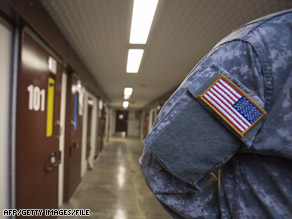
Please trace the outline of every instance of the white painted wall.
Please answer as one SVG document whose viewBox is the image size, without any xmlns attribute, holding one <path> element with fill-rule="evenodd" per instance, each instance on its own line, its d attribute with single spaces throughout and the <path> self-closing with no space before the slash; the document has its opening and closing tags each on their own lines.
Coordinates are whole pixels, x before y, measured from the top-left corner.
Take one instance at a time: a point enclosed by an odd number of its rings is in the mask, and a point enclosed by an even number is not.
<svg viewBox="0 0 292 219">
<path fill-rule="evenodd" d="M 140 119 L 138 118 L 136 118 L 136 110 L 128 110 L 128 128 L 127 126 L 128 137 L 139 137 L 140 129 Z"/>
<path fill-rule="evenodd" d="M 104 145 L 106 145 L 107 141 L 108 143 L 110 132 L 109 127 L 110 129 L 110 118 L 111 112 L 109 107 L 107 105 L 105 109 L 106 110 L 106 114 L 105 129 L 105 134 L 104 141 Z"/>
<path fill-rule="evenodd" d="M 98 131 L 97 133 L 98 123 L 98 117 L 97 119 L 98 111 L 98 102 L 97 98 L 96 98 L 92 96 L 93 102 L 92 118 L 91 129 L 91 138 L 90 142 L 91 148 L 89 159 L 89 161 L 92 165 L 94 162 L 94 158 L 96 150 L 96 148 L 95 146 L 97 142 L 97 137 Z"/>
<path fill-rule="evenodd" d="M 9 129 L 10 115 L 9 111 L 10 107 L 10 87 L 11 65 L 12 39 L 12 31 L 0 22 L 0 84 L 0 101 L 1 105 L 0 110 L 0 167 L 0 177 L 1 181 L 0 186 L 0 213 L 1 215 L 4 209 L 9 207 L 9 174 L 10 176 L 9 169 Z"/>
<path fill-rule="evenodd" d="M 88 161 L 86 158 L 87 138 L 87 134 L 88 114 L 88 101 L 89 97 L 93 102 L 93 106 L 91 118 L 92 118 L 91 127 L 90 145 L 91 149 L 90 152 L 89 161 L 92 165 L 93 164 L 95 151 L 95 147 L 97 135 L 97 123 L 95 122 L 97 119 L 97 101 L 96 97 L 91 94 L 90 92 L 86 91 L 85 90 L 84 103 L 83 125 L 82 136 L 82 142 L 81 163 L 81 176 L 82 178 L 85 174 L 87 170 Z"/>
<path fill-rule="evenodd" d="M 115 135 L 116 123 L 116 110 L 118 109 L 114 108 L 111 108 L 111 113 L 110 111 L 111 115 L 111 123 L 110 136 L 114 136 Z"/>
<path fill-rule="evenodd" d="M 87 127 L 88 111 L 87 113 L 88 107 L 88 94 L 89 93 L 85 92 L 84 99 L 84 106 L 83 111 L 84 109 L 83 118 L 82 136 L 81 159 L 81 177 L 83 177 L 86 172 L 87 168 L 86 153 L 87 134 Z"/>
<path fill-rule="evenodd" d="M 140 115 L 140 138 L 143 139 L 144 125 L 145 118 L 145 114 L 146 114 L 144 110 Z"/>
<path fill-rule="evenodd" d="M 157 110 L 156 108 L 152 108 L 150 111 L 149 116 L 148 132 L 149 133 L 151 132 L 153 127 L 152 127 L 155 120 L 157 116 Z"/>
<path fill-rule="evenodd" d="M 59 145 L 59 149 L 61 152 L 61 162 L 59 166 L 59 170 L 58 187 L 58 204 L 60 207 L 63 203 L 63 196 L 64 190 L 63 192 L 64 184 L 64 164 L 65 144 L 65 127 L 66 107 L 66 101 L 67 81 L 67 74 L 64 72 L 62 75 L 61 95 L 60 117 L 60 132 Z"/>
</svg>

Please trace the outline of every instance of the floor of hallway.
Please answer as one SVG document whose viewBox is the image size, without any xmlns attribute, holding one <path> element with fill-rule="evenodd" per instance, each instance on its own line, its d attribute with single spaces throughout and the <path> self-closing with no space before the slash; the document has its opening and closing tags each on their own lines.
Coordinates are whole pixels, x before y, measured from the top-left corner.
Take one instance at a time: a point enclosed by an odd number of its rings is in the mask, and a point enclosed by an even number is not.
<svg viewBox="0 0 292 219">
<path fill-rule="evenodd" d="M 99 156 L 94 165 L 93 169 L 88 171 L 84 177 L 78 189 L 68 203 L 61 207 L 63 208 L 74 209 L 90 209 L 90 217 L 71 217 L 72 219 L 79 218 L 116 219 L 167 219 L 171 218 L 169 215 L 155 198 L 147 186 L 141 173 L 138 161 L 143 149 L 143 143 L 141 140 L 133 139 L 128 139 L 115 137 L 111 139 L 109 143 L 105 145 L 103 152 Z M 58 219 L 68 218 L 70 217 L 59 217 Z"/>
</svg>

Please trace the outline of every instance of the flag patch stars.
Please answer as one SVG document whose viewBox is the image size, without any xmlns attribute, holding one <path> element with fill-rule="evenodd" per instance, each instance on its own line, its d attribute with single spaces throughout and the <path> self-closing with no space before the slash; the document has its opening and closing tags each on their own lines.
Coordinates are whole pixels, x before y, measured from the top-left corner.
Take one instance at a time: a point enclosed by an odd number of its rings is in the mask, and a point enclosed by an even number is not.
<svg viewBox="0 0 292 219">
<path fill-rule="evenodd" d="M 260 120 L 266 115 L 266 112 L 259 106 L 241 90 L 232 82 L 228 78 L 223 75 L 221 75 L 217 80 L 200 95 L 199 94 L 199 99 L 205 103 L 208 106 L 228 124 L 241 138 Z"/>
</svg>

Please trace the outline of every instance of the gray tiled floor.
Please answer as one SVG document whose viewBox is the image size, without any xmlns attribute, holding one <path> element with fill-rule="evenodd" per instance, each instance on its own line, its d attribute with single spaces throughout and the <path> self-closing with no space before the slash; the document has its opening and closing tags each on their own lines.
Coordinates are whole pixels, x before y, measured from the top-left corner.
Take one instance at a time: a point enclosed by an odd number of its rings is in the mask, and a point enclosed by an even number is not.
<svg viewBox="0 0 292 219">
<path fill-rule="evenodd" d="M 143 144 L 141 140 L 120 138 L 112 138 L 98 158 L 94 165 L 94 169 L 87 172 L 82 182 L 77 191 L 71 199 L 63 208 L 67 208 L 90 209 L 91 217 L 84 217 L 82 218 L 112 219 L 167 219 L 171 218 L 155 198 L 148 188 L 141 173 L 138 161 L 143 149 Z M 72 218 L 80 218 L 82 217 L 70 217 Z M 62 217 L 68 219 L 69 217 Z"/>
</svg>

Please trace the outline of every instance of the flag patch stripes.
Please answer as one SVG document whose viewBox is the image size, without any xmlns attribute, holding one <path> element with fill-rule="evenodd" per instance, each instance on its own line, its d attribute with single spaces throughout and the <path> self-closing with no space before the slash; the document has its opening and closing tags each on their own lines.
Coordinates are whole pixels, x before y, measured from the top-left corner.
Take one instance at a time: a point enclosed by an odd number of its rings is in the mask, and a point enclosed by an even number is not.
<svg viewBox="0 0 292 219">
<path fill-rule="evenodd" d="M 261 119 L 266 115 L 266 112 L 242 91 L 232 82 L 228 78 L 223 75 L 221 75 L 217 80 L 200 95 L 199 94 L 199 99 L 209 106 L 215 112 L 238 134 L 242 137 Z"/>
</svg>

